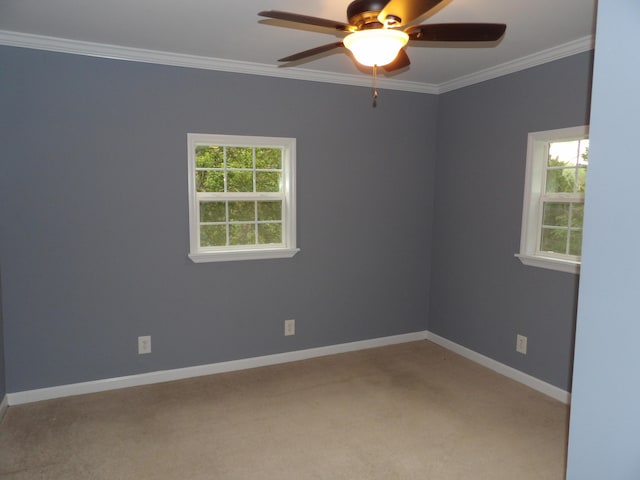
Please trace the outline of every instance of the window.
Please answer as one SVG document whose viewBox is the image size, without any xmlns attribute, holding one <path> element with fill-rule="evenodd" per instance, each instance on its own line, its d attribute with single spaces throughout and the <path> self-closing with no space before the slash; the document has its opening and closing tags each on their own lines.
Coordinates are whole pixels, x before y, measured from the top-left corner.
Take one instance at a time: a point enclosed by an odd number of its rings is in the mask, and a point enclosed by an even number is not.
<svg viewBox="0 0 640 480">
<path fill-rule="evenodd" d="M 516 255 L 523 264 L 573 273 L 579 273 L 581 253 L 583 220 L 589 144 L 587 125 L 564 129 L 530 133 L 528 137 L 528 146 L 520 253 Z"/>
<path fill-rule="evenodd" d="M 198 134 L 188 134 L 190 259 L 197 263 L 204 262 L 291 257 L 299 251 L 296 247 L 295 176 L 295 139 L 289 138 L 256 137 Z"/>
</svg>

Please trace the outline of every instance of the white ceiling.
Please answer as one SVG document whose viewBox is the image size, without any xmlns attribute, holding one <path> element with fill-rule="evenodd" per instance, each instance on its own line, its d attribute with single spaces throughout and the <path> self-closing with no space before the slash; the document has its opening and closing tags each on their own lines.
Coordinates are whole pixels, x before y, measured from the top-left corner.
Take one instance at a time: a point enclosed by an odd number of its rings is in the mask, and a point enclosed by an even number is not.
<svg viewBox="0 0 640 480">
<path fill-rule="evenodd" d="M 278 68 L 277 58 L 339 40 L 333 33 L 269 25 L 257 13 L 263 10 L 281 10 L 346 22 L 347 0 L 198 0 L 0 0 L 0 44 L 22 46 L 174 64 L 197 65 L 207 68 L 282 76 L 318 79 L 347 83 L 370 82 L 367 73 L 357 69 L 351 60 L 338 49 L 335 53 L 287 68 Z M 419 23 L 476 22 L 507 23 L 507 31 L 501 42 L 492 48 L 448 48 L 424 43 L 407 47 L 412 66 L 380 80 L 401 89 L 437 88 L 462 82 L 473 83 L 473 78 L 490 77 L 589 49 L 592 44 L 595 25 L 596 0 L 445 0 L 435 11 L 421 18 Z"/>
</svg>

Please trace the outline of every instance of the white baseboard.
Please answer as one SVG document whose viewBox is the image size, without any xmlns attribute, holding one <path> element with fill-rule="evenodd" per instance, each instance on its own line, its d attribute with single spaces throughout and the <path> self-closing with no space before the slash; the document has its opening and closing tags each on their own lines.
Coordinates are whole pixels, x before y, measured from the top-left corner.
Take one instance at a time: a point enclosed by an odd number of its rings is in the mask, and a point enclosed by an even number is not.
<svg viewBox="0 0 640 480">
<path fill-rule="evenodd" d="M 536 378 L 476 352 L 435 334 L 427 331 L 425 338 L 449 350 L 507 377 L 519 382 L 546 395 L 566 404 L 570 404 L 571 394 L 568 392 Z"/>
<path fill-rule="evenodd" d="M 70 396 L 166 382 L 201 376 L 278 364 L 377 347 L 422 340 L 429 340 L 451 351 L 566 404 L 570 404 L 570 393 L 437 335 L 428 331 L 411 333 L 322 347 L 205 365 L 175 369 L 59 386 L 7 394 L 0 405 L 0 417 L 8 405 L 16 405 Z"/>
<path fill-rule="evenodd" d="M 205 365 L 168 370 L 66 385 L 7 394 L 8 405 L 16 405 L 70 396 L 165 382 L 201 376 L 278 364 L 342 353 L 426 339 L 424 331 L 405 334 L 302 350 Z"/>
<path fill-rule="evenodd" d="M 1 421 L 8 407 L 8 399 L 7 395 L 5 395 L 0 403 L 0 421 Z"/>
</svg>

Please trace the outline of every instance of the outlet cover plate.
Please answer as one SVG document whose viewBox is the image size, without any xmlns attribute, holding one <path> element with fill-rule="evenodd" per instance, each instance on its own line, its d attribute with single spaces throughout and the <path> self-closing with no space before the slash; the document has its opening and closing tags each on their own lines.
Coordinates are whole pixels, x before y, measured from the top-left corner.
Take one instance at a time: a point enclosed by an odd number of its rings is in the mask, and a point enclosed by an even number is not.
<svg viewBox="0 0 640 480">
<path fill-rule="evenodd" d="M 151 353 L 151 336 L 139 336 L 138 339 L 138 354 L 147 354 Z"/>
<path fill-rule="evenodd" d="M 286 336 L 290 336 L 295 335 L 295 321 L 294 319 L 284 320 L 284 335 Z"/>
</svg>

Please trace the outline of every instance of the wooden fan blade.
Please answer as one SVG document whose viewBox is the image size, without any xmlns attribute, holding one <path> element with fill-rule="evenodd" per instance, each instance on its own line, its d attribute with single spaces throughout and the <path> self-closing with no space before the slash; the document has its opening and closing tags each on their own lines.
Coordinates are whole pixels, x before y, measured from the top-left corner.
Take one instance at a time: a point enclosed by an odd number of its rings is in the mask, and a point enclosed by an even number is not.
<svg viewBox="0 0 640 480">
<path fill-rule="evenodd" d="M 410 40 L 425 41 L 481 42 L 486 41 L 495 41 L 501 38 L 506 30 L 506 24 L 480 23 L 450 23 L 448 24 L 438 24 L 420 25 L 408 28 L 405 32 L 409 35 Z"/>
<path fill-rule="evenodd" d="M 410 60 L 404 48 L 399 51 L 399 52 L 396 58 L 390 63 L 381 67 L 386 71 L 390 72 L 404 68 L 410 65 Z"/>
<path fill-rule="evenodd" d="M 442 2 L 444 0 L 390 0 L 380 12 L 377 19 L 384 24 L 387 17 L 390 16 L 401 19 L 393 26 L 398 26 L 407 24 L 424 14 Z"/>
<path fill-rule="evenodd" d="M 311 25 L 328 28 L 340 31 L 350 31 L 355 28 L 342 22 L 336 21 L 293 13 L 274 10 L 269 11 L 263 11 L 258 13 L 259 16 L 309 25 Z"/>
<path fill-rule="evenodd" d="M 343 42 L 335 42 L 321 46 L 291 55 L 278 60 L 280 62 L 290 62 L 299 60 L 322 53 L 329 51 L 336 48 L 343 47 Z"/>
</svg>

